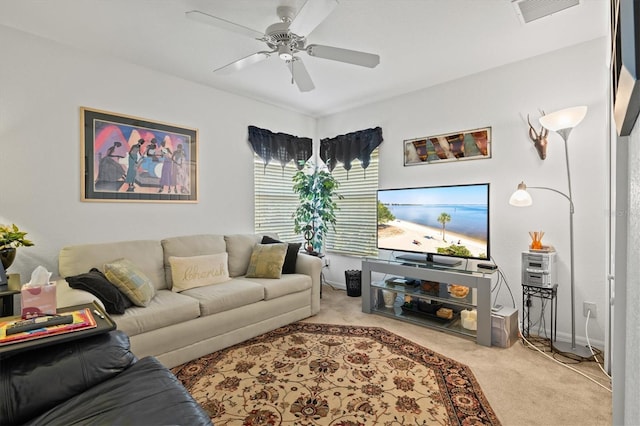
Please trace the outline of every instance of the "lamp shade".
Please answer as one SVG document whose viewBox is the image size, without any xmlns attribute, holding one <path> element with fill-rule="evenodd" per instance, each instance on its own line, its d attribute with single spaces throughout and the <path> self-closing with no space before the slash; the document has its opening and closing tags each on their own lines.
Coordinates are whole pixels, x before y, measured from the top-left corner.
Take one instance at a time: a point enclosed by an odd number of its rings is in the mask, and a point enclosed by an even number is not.
<svg viewBox="0 0 640 426">
<path fill-rule="evenodd" d="M 516 191 L 512 194 L 509 200 L 509 204 L 514 206 L 521 207 L 532 206 L 533 201 L 530 195 L 526 190 L 526 186 L 522 181 L 518 186 Z"/>
<path fill-rule="evenodd" d="M 580 106 L 563 109 L 540 117 L 539 122 L 543 127 L 552 131 L 558 131 L 564 129 L 573 128 L 579 124 L 585 117 L 587 110 L 587 106 Z"/>
</svg>

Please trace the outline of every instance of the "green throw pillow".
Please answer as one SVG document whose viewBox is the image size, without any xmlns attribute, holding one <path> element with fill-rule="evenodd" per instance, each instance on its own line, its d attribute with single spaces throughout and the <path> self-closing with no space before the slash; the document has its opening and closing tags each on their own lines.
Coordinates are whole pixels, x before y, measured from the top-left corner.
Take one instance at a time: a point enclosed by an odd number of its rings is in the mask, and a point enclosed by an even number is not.
<svg viewBox="0 0 640 426">
<path fill-rule="evenodd" d="M 287 244 L 280 243 L 278 244 L 257 244 L 254 248 L 252 252 L 248 269 L 245 277 L 254 278 L 280 278 L 282 273 L 282 268 L 285 258 L 287 250 Z"/>
<path fill-rule="evenodd" d="M 155 294 L 155 290 L 149 278 L 136 266 L 130 261 L 126 259 L 119 259 L 110 263 L 104 265 L 104 273 L 107 279 L 131 300 L 136 306 L 146 307 Z"/>
</svg>

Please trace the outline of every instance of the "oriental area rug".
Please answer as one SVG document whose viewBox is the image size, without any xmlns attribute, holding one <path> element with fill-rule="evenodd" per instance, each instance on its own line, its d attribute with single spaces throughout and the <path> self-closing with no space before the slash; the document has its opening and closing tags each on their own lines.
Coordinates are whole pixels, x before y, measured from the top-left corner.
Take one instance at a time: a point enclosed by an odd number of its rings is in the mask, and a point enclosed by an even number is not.
<svg viewBox="0 0 640 426">
<path fill-rule="evenodd" d="M 176 367 L 172 371 L 207 412 L 216 426 L 235 425 L 326 425 L 345 426 L 368 425 L 500 425 L 469 367 L 380 328 L 303 323 L 299 322 L 275 330 L 242 343 Z"/>
</svg>

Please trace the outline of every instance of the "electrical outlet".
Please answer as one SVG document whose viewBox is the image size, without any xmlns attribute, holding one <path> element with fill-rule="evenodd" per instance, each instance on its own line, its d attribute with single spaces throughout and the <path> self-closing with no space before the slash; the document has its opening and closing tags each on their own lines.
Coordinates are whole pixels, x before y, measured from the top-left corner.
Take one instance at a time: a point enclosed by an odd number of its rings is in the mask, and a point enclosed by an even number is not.
<svg viewBox="0 0 640 426">
<path fill-rule="evenodd" d="M 597 314 L 597 305 L 594 303 L 585 301 L 584 303 L 583 301 L 583 313 L 584 317 L 587 317 L 588 312 L 590 311 L 590 318 L 596 318 Z"/>
</svg>

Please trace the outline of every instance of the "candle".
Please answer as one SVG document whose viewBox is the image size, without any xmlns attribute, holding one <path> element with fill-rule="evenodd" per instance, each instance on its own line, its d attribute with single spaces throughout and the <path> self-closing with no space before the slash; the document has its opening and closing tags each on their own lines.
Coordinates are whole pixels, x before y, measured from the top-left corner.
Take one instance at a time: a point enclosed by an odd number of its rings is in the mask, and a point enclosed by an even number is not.
<svg viewBox="0 0 640 426">
<path fill-rule="evenodd" d="M 463 328 L 470 330 L 477 330 L 477 310 L 462 310 L 461 313 L 461 321 Z"/>
</svg>

